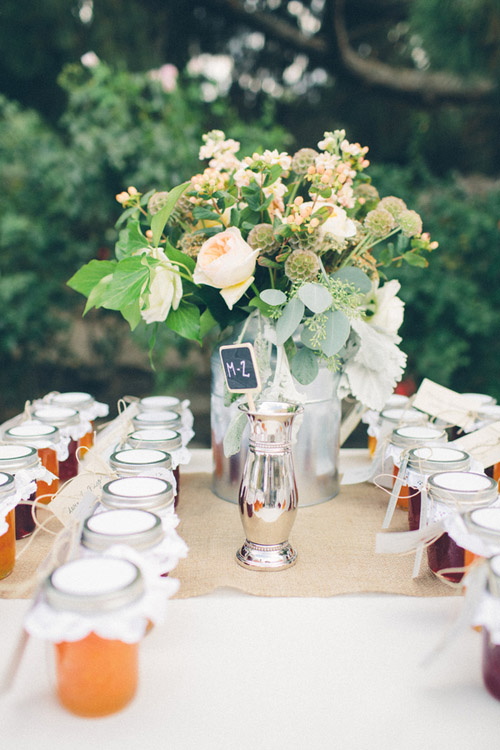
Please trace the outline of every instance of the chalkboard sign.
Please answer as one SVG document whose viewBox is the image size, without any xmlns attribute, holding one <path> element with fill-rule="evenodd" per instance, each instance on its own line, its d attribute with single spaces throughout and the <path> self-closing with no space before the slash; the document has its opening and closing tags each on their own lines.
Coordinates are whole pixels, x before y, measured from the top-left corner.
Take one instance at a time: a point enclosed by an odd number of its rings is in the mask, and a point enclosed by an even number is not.
<svg viewBox="0 0 500 750">
<path fill-rule="evenodd" d="M 260 390 L 261 386 L 253 345 L 249 343 L 241 343 L 243 344 L 229 345 L 220 347 L 220 356 L 228 390 L 232 392 L 244 392 Z"/>
</svg>

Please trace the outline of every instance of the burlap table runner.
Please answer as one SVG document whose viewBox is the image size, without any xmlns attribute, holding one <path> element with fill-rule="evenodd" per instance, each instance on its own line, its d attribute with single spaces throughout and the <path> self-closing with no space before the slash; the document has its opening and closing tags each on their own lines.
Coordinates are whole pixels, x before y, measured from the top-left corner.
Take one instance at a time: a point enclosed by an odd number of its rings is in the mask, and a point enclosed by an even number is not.
<svg viewBox="0 0 500 750">
<path fill-rule="evenodd" d="M 424 560 L 420 577 L 412 580 L 413 555 L 407 556 L 375 554 L 375 534 L 380 531 L 388 500 L 388 495 L 374 486 L 366 483 L 342 487 L 338 497 L 323 504 L 299 509 L 290 539 L 298 554 L 297 564 L 285 571 L 263 572 L 243 569 L 236 563 L 235 553 L 245 540 L 237 506 L 219 499 L 210 490 L 210 477 L 207 473 L 182 476 L 181 496 L 178 511 L 181 521 L 178 531 L 190 547 L 188 558 L 180 561 L 173 574 L 182 582 L 177 598 L 186 598 L 209 593 L 220 586 L 232 587 L 253 595 L 267 596 L 322 597 L 341 594 L 371 592 L 417 596 L 440 596 L 458 593 L 432 575 Z M 392 532 L 407 530 L 407 512 L 397 510 L 391 528 Z"/>
<path fill-rule="evenodd" d="M 454 590 L 434 577 L 428 570 L 424 559 L 421 577 L 412 581 L 413 556 L 403 556 L 374 554 L 375 534 L 380 530 L 387 503 L 387 494 L 367 483 L 343 487 L 336 498 L 320 505 L 299 509 L 290 540 L 299 553 L 296 565 L 285 571 L 261 572 L 244 570 L 235 561 L 235 551 L 245 540 L 237 506 L 219 499 L 210 490 L 210 474 L 185 474 L 182 478 L 181 496 L 178 511 L 181 520 L 178 530 L 190 548 L 188 557 L 181 561 L 173 573 L 182 582 L 177 598 L 186 598 L 206 594 L 220 587 L 232 587 L 253 595 L 270 596 L 320 597 L 351 593 L 373 592 L 419 596 L 438 596 L 454 594 Z M 50 550 L 54 537 L 41 530 L 25 552 L 16 562 L 14 572 L 0 583 L 0 598 L 29 598 L 36 585 L 35 572 Z M 392 531 L 408 529 L 406 512 L 397 510 L 391 527 Z M 22 550 L 30 540 L 18 542 L 18 551 Z M 54 518 L 51 525 L 54 530 L 62 528 Z"/>
</svg>

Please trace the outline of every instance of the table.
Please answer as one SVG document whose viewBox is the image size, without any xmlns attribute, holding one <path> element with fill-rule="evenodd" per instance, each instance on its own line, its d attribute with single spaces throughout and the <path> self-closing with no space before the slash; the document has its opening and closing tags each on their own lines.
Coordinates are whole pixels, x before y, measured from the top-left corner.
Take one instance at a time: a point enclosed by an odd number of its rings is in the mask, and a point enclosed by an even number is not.
<svg viewBox="0 0 500 750">
<path fill-rule="evenodd" d="M 51 648 L 42 642 L 30 640 L 12 692 L 0 701 L 2 748 L 47 750 L 61 747 L 79 750 L 96 741 L 106 749 L 238 750 L 279 747 L 289 750 L 397 750 L 448 747 L 458 750 L 489 750 L 496 746 L 500 712 L 500 704 L 483 688 L 481 674 L 481 635 L 468 628 L 425 669 L 420 664 L 460 612 L 461 597 L 418 598 L 377 595 L 352 595 L 327 598 L 256 598 L 224 588 L 208 596 L 169 602 L 169 620 L 146 637 L 141 647 L 141 680 L 137 698 L 126 710 L 113 716 L 94 720 L 76 718 L 61 709 L 51 691 L 49 669 Z M 0 666 L 4 667 L 30 602 L 18 600 L 0 600 L 0 614 L 3 636 Z M 210 460 L 208 451 L 196 451 L 191 469 L 205 471 Z M 362 456 L 344 451 L 343 459 Z"/>
</svg>

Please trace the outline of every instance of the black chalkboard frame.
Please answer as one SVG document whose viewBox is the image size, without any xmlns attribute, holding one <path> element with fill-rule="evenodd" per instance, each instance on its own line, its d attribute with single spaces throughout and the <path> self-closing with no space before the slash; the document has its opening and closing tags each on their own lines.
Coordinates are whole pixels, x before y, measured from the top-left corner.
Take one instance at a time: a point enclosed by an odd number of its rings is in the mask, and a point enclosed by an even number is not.
<svg viewBox="0 0 500 750">
<path fill-rule="evenodd" d="M 246 342 L 244 343 L 221 346 L 219 349 L 221 363 L 227 388 L 229 392 L 238 393 L 255 393 L 261 391 L 261 381 L 254 348 L 251 343 Z M 249 359 L 245 359 L 247 366 L 251 362 L 252 372 L 256 381 L 256 385 L 250 388 L 243 388 L 239 385 L 236 387 L 231 387 L 228 377 L 225 365 L 228 361 L 224 359 L 224 354 L 230 350 L 240 350 L 242 349 L 246 349 L 248 353 Z"/>
</svg>

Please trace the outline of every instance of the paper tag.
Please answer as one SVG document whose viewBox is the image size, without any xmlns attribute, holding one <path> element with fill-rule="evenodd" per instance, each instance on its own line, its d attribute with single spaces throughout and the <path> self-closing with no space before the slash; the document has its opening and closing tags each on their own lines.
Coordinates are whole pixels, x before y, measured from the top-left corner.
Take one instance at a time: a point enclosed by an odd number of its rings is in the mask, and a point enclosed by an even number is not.
<svg viewBox="0 0 500 750">
<path fill-rule="evenodd" d="M 428 379 L 424 379 L 414 398 L 412 405 L 415 408 L 452 425 L 457 425 L 461 427 L 470 427 L 476 417 L 477 404 L 473 401 L 462 395 L 452 390 L 438 384 Z"/>
<path fill-rule="evenodd" d="M 457 448 L 467 452 L 485 468 L 492 466 L 500 461 L 500 422 L 496 422 L 492 424 L 475 431 L 467 434 L 449 443 L 449 447 Z"/>
<path fill-rule="evenodd" d="M 73 522 L 82 520 L 90 514 L 90 510 L 95 501 L 100 495 L 100 491 L 104 483 L 109 480 L 109 477 L 83 474 L 76 477 L 58 494 L 56 494 L 48 506 L 51 511 L 66 528 Z"/>
</svg>

